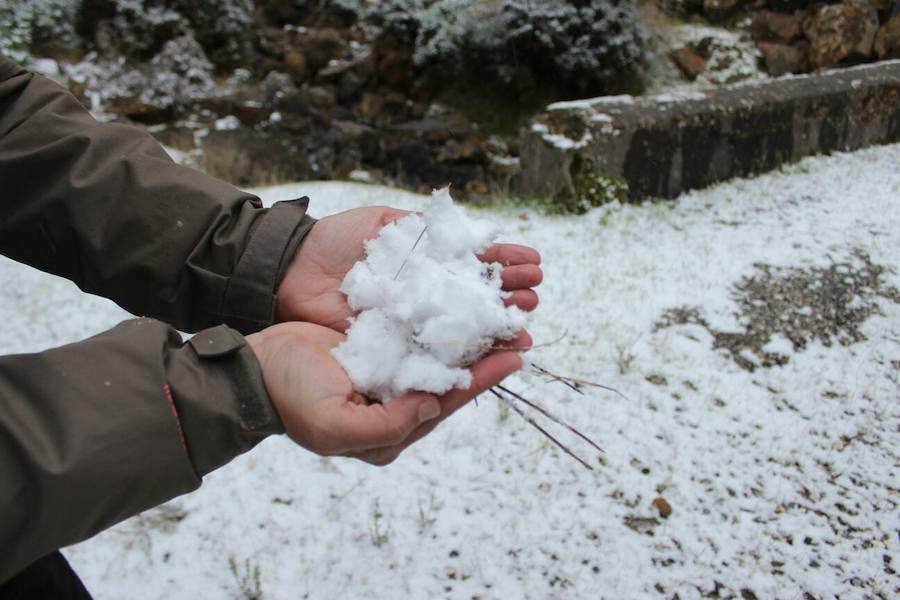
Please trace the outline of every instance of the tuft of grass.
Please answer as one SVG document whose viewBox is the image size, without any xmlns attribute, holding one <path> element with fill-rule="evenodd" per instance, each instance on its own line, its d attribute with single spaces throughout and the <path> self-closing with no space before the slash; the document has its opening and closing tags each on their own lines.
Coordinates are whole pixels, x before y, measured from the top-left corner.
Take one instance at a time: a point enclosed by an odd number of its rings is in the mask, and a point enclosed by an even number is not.
<svg viewBox="0 0 900 600">
<path fill-rule="evenodd" d="M 376 497 L 373 506 L 372 520 L 369 527 L 370 538 L 374 546 L 381 547 L 389 541 L 391 533 L 390 528 L 384 522 L 384 515 L 381 511 L 379 501 Z"/>
<path fill-rule="evenodd" d="M 235 579 L 239 592 L 238 598 L 242 600 L 262 600 L 263 596 L 261 586 L 261 575 L 260 566 L 256 562 L 249 559 L 245 560 L 243 564 L 239 564 L 233 554 L 229 556 L 228 561 L 230 570 Z"/>
</svg>

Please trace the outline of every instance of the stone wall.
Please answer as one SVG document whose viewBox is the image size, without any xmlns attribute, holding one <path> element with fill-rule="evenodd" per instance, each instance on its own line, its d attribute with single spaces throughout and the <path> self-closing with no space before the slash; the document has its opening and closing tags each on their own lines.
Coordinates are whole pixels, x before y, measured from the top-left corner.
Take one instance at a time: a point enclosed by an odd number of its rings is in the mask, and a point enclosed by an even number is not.
<svg viewBox="0 0 900 600">
<path fill-rule="evenodd" d="M 652 98 L 610 97 L 553 104 L 522 131 L 520 191 L 526 195 L 549 196 L 568 204 L 595 205 L 626 189 L 630 201 L 650 197 L 672 198 L 687 190 L 699 188 L 730 178 L 758 174 L 811 155 L 900 141 L 900 61 L 890 61 L 839 71 L 732 86 L 703 93 Z"/>
</svg>

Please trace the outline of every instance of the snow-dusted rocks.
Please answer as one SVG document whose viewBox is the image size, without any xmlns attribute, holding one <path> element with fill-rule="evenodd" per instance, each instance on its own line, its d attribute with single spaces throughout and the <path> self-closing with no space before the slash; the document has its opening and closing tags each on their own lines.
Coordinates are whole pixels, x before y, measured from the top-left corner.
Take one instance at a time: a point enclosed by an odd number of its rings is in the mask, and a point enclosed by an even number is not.
<svg viewBox="0 0 900 600">
<path fill-rule="evenodd" d="M 362 312 L 352 321 L 347 339 L 332 352 L 348 373 L 357 391 L 385 402 L 412 389 L 439 393 L 470 385 L 471 377 L 466 367 L 488 351 L 496 339 L 512 339 L 524 324 L 524 315 L 518 308 L 504 306 L 500 277 L 500 265 L 483 263 L 475 254 L 487 248 L 497 235 L 497 228 L 488 221 L 473 219 L 452 202 L 448 188 L 434 192 L 431 205 L 422 215 L 412 214 L 385 227 L 377 238 L 366 243 L 366 259 L 360 262 L 347 274 L 341 289 L 347 296 L 351 307 Z"/>
</svg>

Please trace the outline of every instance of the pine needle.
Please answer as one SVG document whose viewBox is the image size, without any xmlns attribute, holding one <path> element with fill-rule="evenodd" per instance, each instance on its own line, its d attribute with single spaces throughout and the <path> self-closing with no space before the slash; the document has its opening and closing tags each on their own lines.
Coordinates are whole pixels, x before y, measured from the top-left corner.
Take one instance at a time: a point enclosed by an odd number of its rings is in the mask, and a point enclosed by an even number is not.
<svg viewBox="0 0 900 600">
<path fill-rule="evenodd" d="M 404 259 L 399 268 L 393 279 L 395 281 L 396 281 L 406 265 L 413 252 L 416 248 L 422 239 L 428 228 L 427 224 L 417 238 L 409 252 Z"/>
<path fill-rule="evenodd" d="M 623 399 L 628 400 L 626 396 L 616 389 L 608 386 L 578 378 L 559 375 L 555 374 L 544 368 L 532 363 L 532 367 L 537 373 L 551 378 L 551 381 L 558 381 L 570 388 L 581 394 L 584 392 L 576 386 L 588 386 L 606 390 L 614 393 Z"/>
</svg>

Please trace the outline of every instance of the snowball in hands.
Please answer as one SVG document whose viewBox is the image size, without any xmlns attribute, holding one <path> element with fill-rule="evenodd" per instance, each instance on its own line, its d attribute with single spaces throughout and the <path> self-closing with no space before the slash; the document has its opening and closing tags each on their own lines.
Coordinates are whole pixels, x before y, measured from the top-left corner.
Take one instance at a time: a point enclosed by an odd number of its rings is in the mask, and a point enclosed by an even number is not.
<svg viewBox="0 0 900 600">
<path fill-rule="evenodd" d="M 442 394 L 454 387 L 467 387 L 471 382 L 471 373 L 465 368 L 489 351 L 496 339 L 512 339 L 524 325 L 524 315 L 517 307 L 504 307 L 499 265 L 484 264 L 474 255 L 490 246 L 498 232 L 492 223 L 471 218 L 450 199 L 449 188 L 433 192 L 431 204 L 423 215 L 412 214 L 384 227 L 377 238 L 366 242 L 366 259 L 357 263 L 348 273 L 341 287 L 353 309 L 361 311 L 352 321 L 345 341 L 333 350 L 333 354 L 347 372 L 358 392 L 385 401 L 412 390 Z"/>
</svg>

